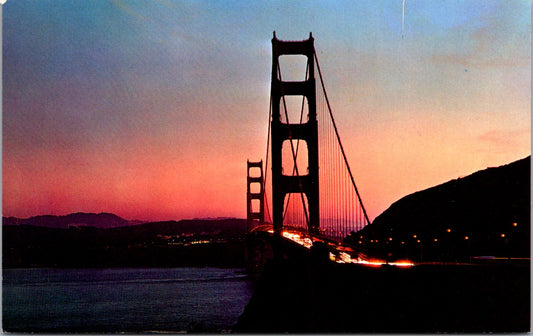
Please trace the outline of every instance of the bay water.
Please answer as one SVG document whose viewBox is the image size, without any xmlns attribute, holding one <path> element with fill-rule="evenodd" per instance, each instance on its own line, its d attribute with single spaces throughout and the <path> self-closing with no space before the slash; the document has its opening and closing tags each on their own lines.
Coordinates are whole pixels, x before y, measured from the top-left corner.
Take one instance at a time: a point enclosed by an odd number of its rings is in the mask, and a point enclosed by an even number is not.
<svg viewBox="0 0 533 336">
<path fill-rule="evenodd" d="M 61 332 L 128 332 L 139 333 L 162 332 L 227 332 L 235 324 L 252 294 L 252 286 L 241 269 L 199 268 L 133 268 L 77 269 L 30 268 L 28 269 L 3 269 L 2 274 L 2 330 L 12 332 L 44 332 L 48 333 Z"/>
</svg>

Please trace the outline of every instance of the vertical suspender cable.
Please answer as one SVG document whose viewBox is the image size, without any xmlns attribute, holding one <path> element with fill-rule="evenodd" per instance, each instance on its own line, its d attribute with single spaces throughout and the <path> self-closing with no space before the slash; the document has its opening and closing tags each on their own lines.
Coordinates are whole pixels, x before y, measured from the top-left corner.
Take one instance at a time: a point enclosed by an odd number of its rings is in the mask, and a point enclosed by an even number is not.
<svg viewBox="0 0 533 336">
<path fill-rule="evenodd" d="M 359 202 L 364 214 L 367 224 L 371 224 L 370 223 L 368 216 L 363 204 L 354 179 L 343 148 L 334 119 L 332 113 L 331 108 L 324 85 L 323 79 L 320 67 L 317 56 L 315 50 L 314 54 L 317 67 L 322 85 L 323 91 L 324 91 L 324 95 L 328 108 L 331 119 L 337 138 L 341 151 L 343 157 L 350 176 L 351 181 L 354 188 L 358 197 Z"/>
</svg>

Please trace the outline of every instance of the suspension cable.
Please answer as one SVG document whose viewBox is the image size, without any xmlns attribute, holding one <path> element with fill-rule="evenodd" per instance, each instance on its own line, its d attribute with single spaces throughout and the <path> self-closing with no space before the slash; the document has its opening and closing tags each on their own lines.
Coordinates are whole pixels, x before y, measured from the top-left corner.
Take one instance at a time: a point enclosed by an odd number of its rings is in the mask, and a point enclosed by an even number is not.
<svg viewBox="0 0 533 336">
<path fill-rule="evenodd" d="M 337 140 L 339 144 L 343 158 L 347 168 L 352 184 L 357 195 L 361 207 L 364 213 L 365 218 L 368 225 L 370 222 L 366 210 L 364 207 L 363 203 L 357 188 L 345 153 L 338 131 L 332 112 L 328 97 L 325 88 L 323 78 L 317 56 L 316 55 L 316 50 L 314 50 L 314 56 L 318 71 L 323 91 L 326 102 L 331 120 L 333 125 Z"/>
</svg>

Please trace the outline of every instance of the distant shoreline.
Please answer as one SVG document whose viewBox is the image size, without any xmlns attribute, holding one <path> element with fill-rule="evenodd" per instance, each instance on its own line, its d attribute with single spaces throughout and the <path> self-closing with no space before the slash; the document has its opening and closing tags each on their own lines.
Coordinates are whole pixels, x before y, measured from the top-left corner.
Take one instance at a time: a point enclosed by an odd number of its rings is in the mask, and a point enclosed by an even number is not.
<svg viewBox="0 0 533 336">
<path fill-rule="evenodd" d="M 91 249 L 61 248 L 56 249 L 38 248 L 29 248 L 4 251 L 2 269 L 27 268 L 146 268 L 155 267 L 160 268 L 183 267 L 245 268 L 245 243 L 238 241 L 224 243 L 215 243 L 193 246 L 160 246 L 138 247 L 119 247 Z"/>
<path fill-rule="evenodd" d="M 158 222 L 139 225 L 107 228 L 83 226 L 56 228 L 63 223 L 51 222 L 40 226 L 28 225 L 2 225 L 3 238 L 3 268 L 30 267 L 61 267 L 66 268 L 89 267 L 173 267 L 188 266 L 244 267 L 246 219 L 228 219 L 226 220 L 198 220 Z M 61 222 L 61 218 L 54 219 Z"/>
</svg>

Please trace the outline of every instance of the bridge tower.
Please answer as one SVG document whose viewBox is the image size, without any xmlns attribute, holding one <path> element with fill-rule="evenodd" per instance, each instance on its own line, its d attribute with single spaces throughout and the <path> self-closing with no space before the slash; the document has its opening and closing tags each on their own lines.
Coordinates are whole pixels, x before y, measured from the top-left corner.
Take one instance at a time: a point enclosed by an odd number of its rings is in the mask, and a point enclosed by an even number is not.
<svg viewBox="0 0 533 336">
<path fill-rule="evenodd" d="M 305 195 L 307 199 L 307 205 L 304 205 L 309 233 L 314 235 L 319 233 L 319 195 L 318 152 L 318 129 L 316 107 L 316 97 L 314 71 L 315 65 L 314 50 L 314 40 L 311 33 L 307 40 L 299 41 L 284 41 L 277 39 L 274 31 L 272 42 L 272 57 L 271 98 L 272 109 L 271 132 L 272 176 L 273 227 L 276 236 L 280 236 L 283 228 L 284 201 L 287 195 L 291 193 Z M 297 139 L 305 141 L 307 148 L 307 156 L 308 169 L 302 173 L 298 169 L 297 173 L 282 171 L 282 159 L 283 143 L 288 140 L 292 141 Z M 308 77 L 303 81 L 283 81 L 279 64 L 279 58 L 284 55 L 302 55 L 307 57 Z M 302 96 L 306 98 L 308 105 L 308 120 L 303 123 L 291 123 L 282 121 L 281 106 L 284 102 L 284 96 Z"/>
<path fill-rule="evenodd" d="M 263 176 L 262 161 L 254 162 L 247 161 L 247 232 L 250 232 L 253 227 L 264 223 L 264 185 Z M 254 201 L 259 204 L 253 205 Z M 257 172 L 254 175 L 253 171 Z M 258 187 L 253 188 L 254 185 Z"/>
</svg>

